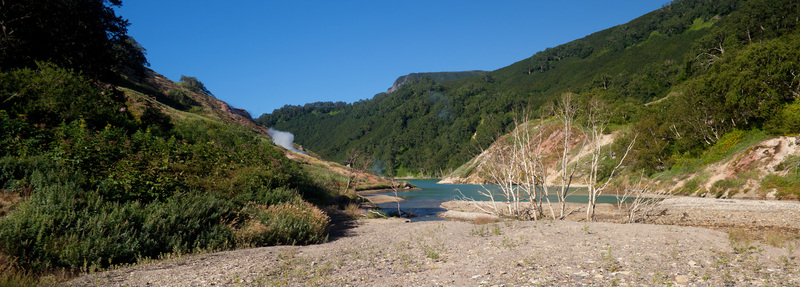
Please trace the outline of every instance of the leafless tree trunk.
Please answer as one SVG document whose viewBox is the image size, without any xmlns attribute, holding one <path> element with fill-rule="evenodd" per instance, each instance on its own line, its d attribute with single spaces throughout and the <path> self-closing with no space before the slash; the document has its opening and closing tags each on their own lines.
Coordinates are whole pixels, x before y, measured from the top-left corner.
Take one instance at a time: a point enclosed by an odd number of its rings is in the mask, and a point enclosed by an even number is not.
<svg viewBox="0 0 800 287">
<path fill-rule="evenodd" d="M 520 171 L 519 164 L 520 151 L 518 150 L 519 146 L 514 135 L 509 136 L 498 140 L 497 150 L 494 150 L 495 154 L 486 162 L 484 170 L 489 177 L 489 183 L 493 186 L 482 185 L 482 190 L 480 194 L 489 198 L 492 203 L 492 209 L 499 215 L 506 215 L 516 217 L 519 209 L 519 204 L 520 200 L 516 185 L 519 181 Z M 497 197 L 506 204 L 503 209 L 498 208 Z"/>
<path fill-rule="evenodd" d="M 602 146 L 602 137 L 608 125 L 608 119 L 600 113 L 604 109 L 601 102 L 597 98 L 590 101 L 588 112 L 588 121 L 587 125 L 591 152 L 589 162 L 589 172 L 587 182 L 589 197 L 587 209 L 587 221 L 593 221 L 595 216 L 595 208 L 598 197 L 601 195 L 613 178 L 616 172 L 622 164 L 632 148 L 636 140 L 636 135 L 632 140 L 616 166 L 612 170 L 609 176 L 602 184 L 598 183 L 598 172 L 602 156 L 601 152 Z"/>
<path fill-rule="evenodd" d="M 560 208 L 559 219 L 563 219 L 567 215 L 566 210 L 566 203 L 567 193 L 572 182 L 575 172 L 577 169 L 578 161 L 575 162 L 572 168 L 570 168 L 569 160 L 574 121 L 576 117 L 576 113 L 578 109 L 572 98 L 573 93 L 564 93 L 554 110 L 558 118 L 562 120 L 564 125 L 563 130 L 564 134 L 563 141 L 563 147 L 560 159 L 560 181 L 561 179 L 560 189 L 557 193 L 557 197 L 560 204 Z"/>
<path fill-rule="evenodd" d="M 522 115 L 522 120 L 517 119 L 515 122 L 517 127 L 514 136 L 515 144 L 519 147 L 515 148 L 520 152 L 519 160 L 521 176 L 520 176 L 517 188 L 519 194 L 528 203 L 521 210 L 520 218 L 525 219 L 538 220 L 543 215 L 542 204 L 544 190 L 539 187 L 544 184 L 543 179 L 539 177 L 540 171 L 543 167 L 541 155 L 542 151 L 541 145 L 542 141 L 542 124 L 535 125 L 531 122 L 529 114 L 527 112 Z"/>
<path fill-rule="evenodd" d="M 622 193 L 617 192 L 616 196 L 618 209 L 620 217 L 627 223 L 633 223 L 642 221 L 657 207 L 658 203 L 662 201 L 667 194 L 666 192 L 657 192 L 652 189 L 649 183 L 645 183 L 643 174 L 636 183 L 631 186 L 624 186 Z"/>
<path fill-rule="evenodd" d="M 543 153 L 541 146 L 542 139 L 541 126 L 532 124 L 528 112 L 515 119 L 515 129 L 508 135 L 498 140 L 494 148 L 487 152 L 487 160 L 484 165 L 483 171 L 488 175 L 488 181 L 492 186 L 484 186 L 480 193 L 491 201 L 490 212 L 499 215 L 528 220 L 537 220 L 542 217 L 542 199 L 546 193 L 544 181 L 546 174 L 541 157 Z M 498 202 L 502 202 L 506 207 L 500 208 Z"/>
<path fill-rule="evenodd" d="M 362 151 L 353 149 L 348 152 L 347 157 L 345 164 L 351 169 L 345 189 L 343 193 L 347 193 L 352 183 L 354 190 L 356 189 L 354 181 L 357 173 L 365 173 L 370 167 L 373 163 L 372 157 L 365 155 Z"/>
</svg>

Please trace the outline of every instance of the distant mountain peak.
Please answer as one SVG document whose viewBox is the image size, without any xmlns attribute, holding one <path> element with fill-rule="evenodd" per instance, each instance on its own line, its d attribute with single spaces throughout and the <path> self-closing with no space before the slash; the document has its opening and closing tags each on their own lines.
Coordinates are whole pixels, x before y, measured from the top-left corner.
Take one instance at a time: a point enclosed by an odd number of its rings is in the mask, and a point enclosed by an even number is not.
<svg viewBox="0 0 800 287">
<path fill-rule="evenodd" d="M 428 76 L 432 78 L 436 82 L 441 82 L 450 81 L 477 76 L 478 76 L 486 72 L 479 70 L 473 70 L 471 71 L 445 72 L 436 72 L 414 73 L 398 77 L 393 84 L 392 87 L 387 90 L 387 93 L 391 93 L 395 91 L 404 85 L 412 82 L 415 80 Z"/>
</svg>

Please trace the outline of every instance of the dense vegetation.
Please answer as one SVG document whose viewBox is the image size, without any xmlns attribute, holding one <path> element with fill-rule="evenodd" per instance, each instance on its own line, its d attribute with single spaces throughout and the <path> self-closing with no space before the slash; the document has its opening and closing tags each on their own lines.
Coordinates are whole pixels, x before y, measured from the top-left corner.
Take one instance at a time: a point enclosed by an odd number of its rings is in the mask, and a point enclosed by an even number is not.
<svg viewBox="0 0 800 287">
<path fill-rule="evenodd" d="M 16 32 L 3 35 L 3 53 L 0 59 L 0 275 L 0 285 L 29 284 L 13 278 L 22 273 L 65 268 L 69 270 L 90 269 L 155 257 L 167 253 L 279 244 L 300 244 L 321 242 L 327 239 L 328 216 L 310 202 L 323 202 L 329 195 L 296 163 L 286 158 L 269 139 L 249 127 L 206 116 L 207 110 L 195 100 L 211 94 L 195 77 L 183 77 L 177 89 L 162 91 L 123 79 L 136 76 L 136 70 L 144 71 L 145 61 L 118 56 L 120 40 L 130 39 L 125 33 L 126 22 L 114 14 L 108 4 L 120 5 L 119 1 L 90 1 L 53 1 L 3 2 L 1 23 L 7 24 L 16 19 L 26 23 L 8 28 Z M 79 27 L 59 25 L 59 21 L 90 23 Z M 71 38 L 75 35 L 87 37 L 100 35 L 97 39 Z M 133 90 L 147 90 L 149 94 L 138 94 Z M 128 85 L 125 89 L 114 87 L 119 83 Z M 67 31 L 71 34 L 51 36 Z"/>
<path fill-rule="evenodd" d="M 413 73 L 406 75 L 398 77 L 393 84 L 393 86 L 386 92 L 391 93 L 395 91 L 403 85 L 408 84 L 412 82 L 421 78 L 429 77 L 433 80 L 437 82 L 443 82 L 450 81 L 477 76 L 487 72 L 476 70 L 474 71 L 448 72 L 439 72 L 417 73 Z"/>
<path fill-rule="evenodd" d="M 634 166 L 652 173 L 669 169 L 683 158 L 699 155 L 729 131 L 760 129 L 772 134 L 798 133 L 798 72 L 798 20 L 800 4 L 786 0 L 728 0 L 724 1 L 680 0 L 625 24 L 595 33 L 584 38 L 536 53 L 531 57 L 501 69 L 475 77 L 445 82 L 436 82 L 429 78 L 422 78 L 389 94 L 379 94 L 372 99 L 353 103 L 314 103 L 303 106 L 287 106 L 258 118 L 259 123 L 295 133 L 297 142 L 331 160 L 342 161 L 346 153 L 359 149 L 378 158 L 376 169 L 395 176 L 441 176 L 461 165 L 508 130 L 518 110 L 533 110 L 545 117 L 554 98 L 566 92 L 576 93 L 584 102 L 593 97 L 604 101 L 613 125 L 632 125 L 640 134 L 633 159 Z"/>
</svg>

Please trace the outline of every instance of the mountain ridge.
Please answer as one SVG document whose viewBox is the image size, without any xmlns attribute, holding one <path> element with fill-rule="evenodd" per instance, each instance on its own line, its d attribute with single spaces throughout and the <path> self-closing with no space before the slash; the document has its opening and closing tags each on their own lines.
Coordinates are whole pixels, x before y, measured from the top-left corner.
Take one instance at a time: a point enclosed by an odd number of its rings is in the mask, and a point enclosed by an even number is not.
<svg viewBox="0 0 800 287">
<path fill-rule="evenodd" d="M 398 77 L 393 84 L 388 90 L 387 88 L 387 93 L 392 93 L 399 89 L 402 86 L 410 83 L 423 77 L 430 77 L 436 82 L 440 82 L 456 80 L 464 78 L 473 77 L 486 73 L 485 71 L 477 70 L 472 70 L 470 71 L 446 72 L 435 72 L 413 73 Z"/>
</svg>

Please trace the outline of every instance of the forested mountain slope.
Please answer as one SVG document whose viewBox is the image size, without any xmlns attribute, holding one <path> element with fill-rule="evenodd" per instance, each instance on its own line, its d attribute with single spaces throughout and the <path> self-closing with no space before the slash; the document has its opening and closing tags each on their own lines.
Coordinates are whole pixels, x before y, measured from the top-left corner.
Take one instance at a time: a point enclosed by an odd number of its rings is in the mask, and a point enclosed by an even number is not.
<svg viewBox="0 0 800 287">
<path fill-rule="evenodd" d="M 698 155 L 732 129 L 761 128 L 773 134 L 797 132 L 798 128 L 791 119 L 798 86 L 796 75 L 796 51 L 799 4 L 792 1 L 723 1 L 679 0 L 632 21 L 541 52 L 504 68 L 474 77 L 445 82 L 436 82 L 430 78 L 422 78 L 389 94 L 380 94 L 371 99 L 352 103 L 314 103 L 303 106 L 287 106 L 257 119 L 262 124 L 293 132 L 298 142 L 330 160 L 341 161 L 349 151 L 359 150 L 377 158 L 376 169 L 395 176 L 441 176 L 458 167 L 510 129 L 514 117 L 522 110 L 534 111 L 536 115 L 549 116 L 552 100 L 567 92 L 577 93 L 579 101 L 586 103 L 590 99 L 599 99 L 606 103 L 609 121 L 615 126 L 630 125 L 648 136 L 640 139 L 633 162 L 650 173 L 669 169 L 681 155 Z M 659 104 L 644 105 L 659 100 Z"/>
</svg>

